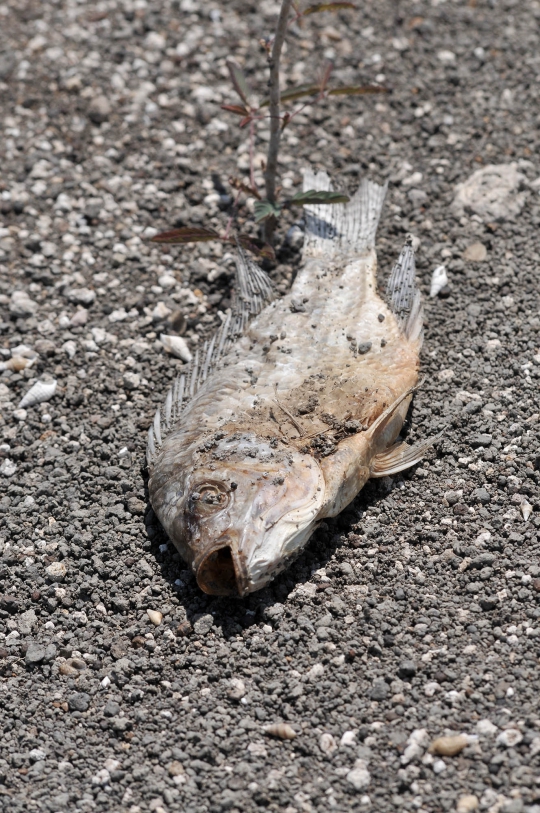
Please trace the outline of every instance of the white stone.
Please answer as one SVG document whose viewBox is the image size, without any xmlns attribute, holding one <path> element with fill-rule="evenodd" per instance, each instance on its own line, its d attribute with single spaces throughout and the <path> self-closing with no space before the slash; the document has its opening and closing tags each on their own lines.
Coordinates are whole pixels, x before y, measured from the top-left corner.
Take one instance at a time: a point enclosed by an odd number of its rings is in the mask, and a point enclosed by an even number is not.
<svg viewBox="0 0 540 813">
<path fill-rule="evenodd" d="M 63 562 L 58 561 L 51 563 L 48 567 L 44 568 L 47 575 L 52 581 L 62 581 L 65 577 L 67 573 L 67 568 Z"/>
<path fill-rule="evenodd" d="M 493 219 L 503 219 L 510 215 L 517 216 L 523 207 L 527 193 L 518 191 L 525 178 L 518 170 L 516 162 L 511 164 L 489 165 L 476 171 L 464 182 L 456 186 L 453 207 L 459 215 L 469 210 L 483 217 Z"/>
<path fill-rule="evenodd" d="M 10 313 L 17 317 L 31 316 L 38 310 L 38 304 L 30 298 L 25 291 L 14 291 L 11 296 L 11 301 L 9 307 Z"/>
<path fill-rule="evenodd" d="M 523 736 L 520 730 L 513 728 L 509 728 L 501 732 L 497 738 L 497 742 L 505 747 L 513 748 L 521 742 L 523 738 Z"/>
<path fill-rule="evenodd" d="M 17 470 L 16 464 L 10 459 L 6 458 L 0 465 L 0 474 L 6 477 L 10 477 L 14 475 Z"/>
<path fill-rule="evenodd" d="M 346 776 L 346 780 L 353 785 L 356 791 L 364 790 L 370 784 L 371 778 L 370 774 L 367 768 L 367 762 L 363 759 L 358 759 L 355 763 L 353 769 L 348 772 Z"/>
<path fill-rule="evenodd" d="M 65 293 L 69 301 L 86 305 L 93 303 L 96 295 L 94 291 L 88 288 L 85 287 L 81 288 L 76 288 L 68 289 Z"/>
<path fill-rule="evenodd" d="M 435 760 L 432 767 L 435 774 L 439 774 L 446 770 L 446 766 L 445 762 L 441 759 Z"/>
</svg>

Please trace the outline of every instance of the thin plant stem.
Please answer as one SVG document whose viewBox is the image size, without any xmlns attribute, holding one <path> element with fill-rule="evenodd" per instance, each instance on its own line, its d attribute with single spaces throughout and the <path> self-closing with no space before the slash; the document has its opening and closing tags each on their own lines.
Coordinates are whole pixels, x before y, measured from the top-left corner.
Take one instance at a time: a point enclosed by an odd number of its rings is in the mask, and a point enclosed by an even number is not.
<svg viewBox="0 0 540 813">
<path fill-rule="evenodd" d="M 232 214 L 229 218 L 227 222 L 225 234 L 223 239 L 228 239 L 230 234 L 230 230 L 234 219 L 236 215 L 237 211 L 238 204 L 242 193 L 239 189 L 235 198 L 232 209 Z"/>
<path fill-rule="evenodd" d="M 280 60 L 283 45 L 287 31 L 290 12 L 293 0 L 282 0 L 281 7 L 271 53 L 269 57 L 269 65 L 270 69 L 269 88 L 270 136 L 265 174 L 265 181 L 266 197 L 272 204 L 276 204 L 276 186 L 277 164 L 281 131 L 280 104 Z M 271 244 L 276 225 L 276 218 L 270 217 L 265 220 L 265 241 Z"/>
<path fill-rule="evenodd" d="M 257 189 L 255 182 L 254 173 L 254 151 L 255 129 L 255 119 L 253 118 L 250 123 L 250 131 L 249 150 L 250 172 L 250 182 L 253 190 Z"/>
</svg>

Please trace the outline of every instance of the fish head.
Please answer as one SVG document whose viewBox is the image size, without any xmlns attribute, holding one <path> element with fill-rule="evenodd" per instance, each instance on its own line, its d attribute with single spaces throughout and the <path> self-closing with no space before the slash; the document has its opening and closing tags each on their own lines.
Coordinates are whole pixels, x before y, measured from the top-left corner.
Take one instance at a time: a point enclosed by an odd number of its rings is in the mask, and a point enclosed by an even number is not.
<svg viewBox="0 0 540 813">
<path fill-rule="evenodd" d="M 318 462 L 310 455 L 289 447 L 274 449 L 269 441 L 251 432 L 236 432 L 221 438 L 211 451 L 183 456 L 182 462 L 169 475 L 150 483 L 152 505 L 170 538 L 187 561 L 191 562 L 199 585 L 204 592 L 216 595 L 244 595 L 261 588 L 286 566 L 292 557 L 301 550 L 315 528 L 325 492 L 323 475 Z"/>
</svg>

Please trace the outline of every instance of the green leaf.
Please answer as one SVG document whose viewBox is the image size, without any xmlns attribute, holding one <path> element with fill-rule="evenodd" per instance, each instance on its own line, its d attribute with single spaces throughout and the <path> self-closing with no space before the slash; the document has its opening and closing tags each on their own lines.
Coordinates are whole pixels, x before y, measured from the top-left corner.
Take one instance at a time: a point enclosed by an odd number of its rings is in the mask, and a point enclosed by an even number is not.
<svg viewBox="0 0 540 813">
<path fill-rule="evenodd" d="M 280 97 L 281 102 L 293 101 L 304 97 L 318 95 L 320 91 L 320 85 L 304 85 L 298 87 L 285 90 L 281 92 Z M 269 99 L 267 98 L 263 100 L 260 106 L 261 108 L 269 106 Z"/>
<path fill-rule="evenodd" d="M 254 208 L 255 222 L 259 222 L 273 216 L 277 218 L 280 215 L 281 211 L 280 207 L 265 199 L 266 200 L 255 201 Z"/>
<path fill-rule="evenodd" d="M 249 101 L 250 91 L 243 73 L 240 67 L 233 60 L 228 60 L 227 65 L 233 86 L 239 96 L 249 109 Z"/>
<path fill-rule="evenodd" d="M 152 242 L 164 244 L 182 244 L 198 242 L 205 242 L 218 239 L 221 239 L 219 234 L 213 229 L 191 226 L 187 226 L 160 233 L 151 238 Z"/>
<path fill-rule="evenodd" d="M 376 85 L 368 85 L 366 86 L 345 86 L 328 91 L 328 96 L 351 95 L 368 95 L 382 93 L 388 93 L 390 92 L 389 88 Z"/>
<path fill-rule="evenodd" d="M 306 16 L 315 13 L 327 11 L 331 11 L 331 12 L 348 9 L 356 9 L 356 6 L 350 2 L 335 2 L 331 3 L 323 3 L 310 6 L 304 10 L 302 16 Z"/>
<path fill-rule="evenodd" d="M 286 202 L 290 206 L 301 206 L 313 204 L 328 204 L 347 203 L 350 199 L 348 196 L 338 192 L 330 191 L 307 190 L 307 191 L 298 193 Z"/>
</svg>

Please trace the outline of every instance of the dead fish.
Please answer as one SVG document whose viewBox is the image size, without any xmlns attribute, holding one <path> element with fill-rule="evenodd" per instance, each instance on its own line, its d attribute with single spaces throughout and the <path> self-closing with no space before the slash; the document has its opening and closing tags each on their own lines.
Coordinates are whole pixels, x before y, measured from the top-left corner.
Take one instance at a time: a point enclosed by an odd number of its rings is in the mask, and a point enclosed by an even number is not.
<svg viewBox="0 0 540 813">
<path fill-rule="evenodd" d="M 353 500 L 369 478 L 392 475 L 417 463 L 435 438 L 411 446 L 398 439 L 417 382 L 422 332 L 422 304 L 416 288 L 414 250 L 408 241 L 387 281 L 386 302 L 377 294 L 375 236 L 387 188 L 364 180 L 349 204 L 307 206 L 303 264 L 289 293 L 278 299 L 266 274 L 239 249 L 237 268 L 237 301 L 215 336 L 198 349 L 187 370 L 173 384 L 149 431 L 147 454 L 150 501 L 168 536 L 191 567 L 203 592 L 218 595 L 244 595 L 263 587 L 298 554 L 324 517 L 335 517 Z M 330 189 L 327 174 L 305 173 L 304 189 Z"/>
</svg>

